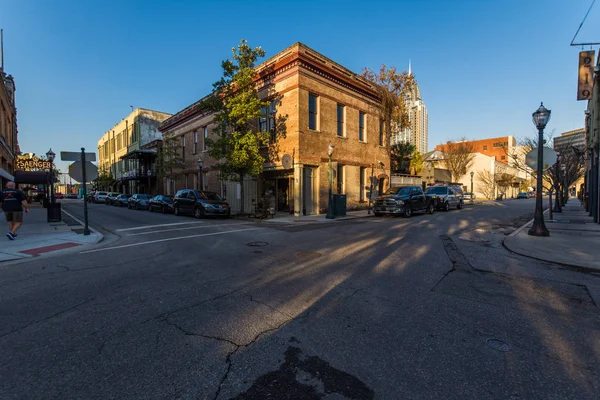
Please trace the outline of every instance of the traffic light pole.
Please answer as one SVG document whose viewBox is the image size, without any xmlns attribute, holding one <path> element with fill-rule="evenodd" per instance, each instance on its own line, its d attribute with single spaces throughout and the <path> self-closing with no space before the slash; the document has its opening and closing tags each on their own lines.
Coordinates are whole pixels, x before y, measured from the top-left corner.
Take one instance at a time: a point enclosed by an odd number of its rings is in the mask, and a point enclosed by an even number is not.
<svg viewBox="0 0 600 400">
<path fill-rule="evenodd" d="M 83 235 L 90 235 L 90 232 L 88 222 L 88 208 L 87 199 L 86 176 L 86 161 L 85 148 L 81 148 L 81 153 L 82 175 L 82 179 L 83 196 L 84 204 L 84 230 Z"/>
</svg>

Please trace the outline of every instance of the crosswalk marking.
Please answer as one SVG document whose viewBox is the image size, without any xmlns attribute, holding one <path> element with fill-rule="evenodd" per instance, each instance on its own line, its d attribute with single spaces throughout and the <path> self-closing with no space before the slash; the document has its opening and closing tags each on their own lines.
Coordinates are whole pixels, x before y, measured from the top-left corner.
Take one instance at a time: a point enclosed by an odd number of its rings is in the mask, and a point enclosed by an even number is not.
<svg viewBox="0 0 600 400">
<path fill-rule="evenodd" d="M 148 225 L 129 228 L 126 228 L 116 229 L 115 232 L 121 232 L 139 230 L 151 228 L 162 227 L 174 226 L 181 225 L 198 224 L 202 224 L 205 222 L 197 221 L 193 221 L 191 222 L 186 222 L 172 223 L 166 224 Z"/>
<path fill-rule="evenodd" d="M 182 228 L 168 229 L 164 229 L 145 232 L 128 234 L 126 235 L 127 237 L 132 236 L 146 235 L 148 234 L 161 233 L 177 231 L 196 229 L 213 228 L 217 227 L 230 226 L 246 226 L 251 224 L 237 223 L 231 224 L 209 225 L 195 226 Z"/>
</svg>

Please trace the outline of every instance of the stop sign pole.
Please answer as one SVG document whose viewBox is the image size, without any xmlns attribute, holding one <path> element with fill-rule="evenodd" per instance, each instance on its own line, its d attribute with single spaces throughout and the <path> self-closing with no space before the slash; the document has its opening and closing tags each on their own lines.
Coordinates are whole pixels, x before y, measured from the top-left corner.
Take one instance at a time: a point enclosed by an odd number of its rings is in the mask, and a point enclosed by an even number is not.
<svg viewBox="0 0 600 400">
<path fill-rule="evenodd" d="M 83 235 L 90 235 L 90 232 L 88 222 L 88 206 L 87 202 L 86 177 L 86 159 L 85 148 L 81 147 L 81 152 L 82 174 L 83 180 L 82 184 L 83 188 L 84 212 L 84 230 Z"/>
</svg>

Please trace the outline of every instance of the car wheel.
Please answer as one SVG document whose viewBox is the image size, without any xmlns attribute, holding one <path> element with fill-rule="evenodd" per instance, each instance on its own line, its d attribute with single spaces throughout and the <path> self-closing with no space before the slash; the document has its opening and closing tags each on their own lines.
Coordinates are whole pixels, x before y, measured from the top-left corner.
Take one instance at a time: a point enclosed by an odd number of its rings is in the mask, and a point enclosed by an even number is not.
<svg viewBox="0 0 600 400">
<path fill-rule="evenodd" d="M 140 208 L 139 209 L 139 205 L 140 204 L 136 203 L 135 208 L 135 210 L 139 210 Z"/>
<path fill-rule="evenodd" d="M 162 206 L 162 213 L 165 214 L 167 213 L 167 208 L 166 206 Z"/>
<path fill-rule="evenodd" d="M 444 211 L 449 211 L 450 209 L 449 201 L 448 203 L 447 201 L 445 202 L 443 207 Z"/>
<path fill-rule="evenodd" d="M 434 214 L 435 210 L 435 206 L 432 201 L 428 206 L 427 208 L 427 212 L 430 214 Z"/>
<path fill-rule="evenodd" d="M 153 212 L 154 211 L 152 205 L 149 205 L 148 208 L 149 212 Z"/>
<path fill-rule="evenodd" d="M 412 209 L 409 205 L 404 207 L 404 217 L 409 218 L 412 216 Z"/>
<path fill-rule="evenodd" d="M 128 209 L 131 209 L 131 205 L 129 203 L 127 206 Z"/>
<path fill-rule="evenodd" d="M 194 210 L 194 217 L 198 219 L 203 218 L 204 216 L 204 210 L 201 206 L 197 206 Z"/>
<path fill-rule="evenodd" d="M 180 207 L 176 206 L 174 208 L 174 215 L 179 216 L 180 214 L 179 208 Z"/>
<path fill-rule="evenodd" d="M 463 208 L 463 202 L 461 201 L 460 200 L 457 206 L 457 210 L 458 208 L 459 210 Z"/>
</svg>

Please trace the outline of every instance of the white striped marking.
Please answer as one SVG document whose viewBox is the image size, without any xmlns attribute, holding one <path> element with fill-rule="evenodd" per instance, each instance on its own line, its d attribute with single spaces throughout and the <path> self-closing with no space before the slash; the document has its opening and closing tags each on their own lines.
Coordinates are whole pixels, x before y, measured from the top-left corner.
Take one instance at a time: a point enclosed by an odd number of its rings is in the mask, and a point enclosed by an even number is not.
<svg viewBox="0 0 600 400">
<path fill-rule="evenodd" d="M 116 229 L 115 232 L 121 232 L 139 230 L 151 228 L 182 225 L 197 224 L 202 224 L 205 222 L 196 221 L 192 221 L 194 222 L 184 222 L 165 224 L 150 225 L 128 228 Z"/>
<path fill-rule="evenodd" d="M 124 245 L 109 247 L 98 249 L 91 250 L 80 252 L 82 254 L 97 252 L 132 247 L 170 241 L 208 236 L 212 236 L 233 233 L 265 229 L 266 228 L 247 228 L 249 229 L 234 230 L 217 232 L 178 237 L 168 238 L 136 243 Z"/>
<path fill-rule="evenodd" d="M 127 237 L 131 236 L 148 235 L 146 234 L 162 233 L 176 231 L 196 229 L 213 228 L 221 227 L 226 226 L 246 226 L 251 224 L 237 223 L 231 224 L 209 225 L 196 226 L 181 228 L 161 230 L 158 230 L 145 232 L 129 234 L 126 235 Z"/>
</svg>

